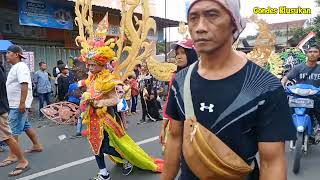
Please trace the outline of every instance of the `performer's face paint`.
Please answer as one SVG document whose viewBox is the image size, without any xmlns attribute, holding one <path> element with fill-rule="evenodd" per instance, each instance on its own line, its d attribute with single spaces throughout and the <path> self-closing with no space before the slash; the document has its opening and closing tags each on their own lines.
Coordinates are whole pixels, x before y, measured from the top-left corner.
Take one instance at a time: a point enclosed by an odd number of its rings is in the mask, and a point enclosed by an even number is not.
<svg viewBox="0 0 320 180">
<path fill-rule="evenodd" d="M 179 46 L 176 50 L 176 60 L 177 66 L 183 68 L 187 66 L 187 56 L 184 48 Z"/>
<path fill-rule="evenodd" d="M 194 43 L 196 49 L 199 54 L 211 54 L 217 50 L 222 47 L 227 43 L 233 42 L 233 33 L 236 29 L 230 15 L 226 9 L 218 3 L 214 1 L 208 1 L 204 0 L 197 3 L 191 8 L 188 16 L 188 20 L 189 30 Z"/>
<path fill-rule="evenodd" d="M 319 49 L 315 47 L 311 47 L 308 51 L 307 53 L 308 61 L 315 62 L 319 59 L 320 55 Z"/>
<path fill-rule="evenodd" d="M 100 72 L 104 69 L 104 66 L 102 66 L 98 64 L 93 61 L 89 61 L 87 65 L 87 66 L 89 70 L 92 74 L 96 74 Z"/>
</svg>

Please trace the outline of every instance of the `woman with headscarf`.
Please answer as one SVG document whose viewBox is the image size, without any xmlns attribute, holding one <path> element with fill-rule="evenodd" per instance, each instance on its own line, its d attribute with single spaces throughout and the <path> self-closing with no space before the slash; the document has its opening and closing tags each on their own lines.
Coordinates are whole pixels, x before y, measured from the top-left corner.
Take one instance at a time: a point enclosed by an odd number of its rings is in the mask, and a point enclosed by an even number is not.
<svg viewBox="0 0 320 180">
<path fill-rule="evenodd" d="M 193 46 L 193 43 L 191 39 L 186 39 L 188 40 L 183 40 L 178 42 L 172 46 L 172 50 L 173 48 L 175 51 L 175 57 L 177 66 L 177 70 L 176 73 L 185 68 L 189 66 L 198 60 L 198 56 Z M 164 119 L 160 134 L 160 142 L 163 146 L 163 150 L 164 150 L 166 138 L 168 134 L 169 122 L 168 115 L 167 117 L 165 113 L 164 114 L 165 119 Z M 170 85 L 171 87 L 171 83 L 170 81 Z"/>
</svg>

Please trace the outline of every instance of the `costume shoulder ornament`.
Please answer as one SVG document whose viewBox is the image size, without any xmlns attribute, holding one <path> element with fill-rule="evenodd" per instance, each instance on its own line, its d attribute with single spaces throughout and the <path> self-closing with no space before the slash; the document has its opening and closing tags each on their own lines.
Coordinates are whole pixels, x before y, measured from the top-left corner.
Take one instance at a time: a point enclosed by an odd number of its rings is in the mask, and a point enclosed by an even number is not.
<svg viewBox="0 0 320 180">
<path fill-rule="evenodd" d="M 300 49 L 296 48 L 288 48 L 277 54 L 274 49 L 275 45 L 275 37 L 269 29 L 266 21 L 256 18 L 258 17 L 254 15 L 247 19 L 247 20 L 257 24 L 259 28 L 259 33 L 257 37 L 254 49 L 248 55 L 247 53 L 247 58 L 251 60 L 260 66 L 264 68 L 279 78 L 282 78 L 285 73 L 289 71 L 296 65 L 306 61 L 306 56 Z"/>
<path fill-rule="evenodd" d="M 75 20 L 76 24 L 79 28 L 79 35 L 76 39 L 76 43 L 82 47 L 81 55 L 83 61 L 94 58 L 103 64 L 109 61 L 114 60 L 118 61 L 117 65 L 112 73 L 116 79 L 123 80 L 133 73 L 134 68 L 136 64 L 143 63 L 147 65 L 152 75 L 159 80 L 164 81 L 170 81 L 172 73 L 174 73 L 176 69 L 176 65 L 169 63 L 161 63 L 152 55 L 155 50 L 153 44 L 147 39 L 149 31 L 156 33 L 156 23 L 154 19 L 150 17 L 149 6 L 149 0 L 121 0 L 121 11 L 120 34 L 117 40 L 113 39 L 106 40 L 109 25 L 108 20 L 108 12 L 104 19 L 99 23 L 98 27 L 94 32 L 93 27 L 93 21 L 92 4 L 91 0 L 77 0 L 75 8 L 76 16 Z M 134 15 L 134 11 L 141 6 L 142 12 L 142 18 L 140 19 Z M 114 50 L 115 46 L 117 47 L 117 51 Z"/>
</svg>

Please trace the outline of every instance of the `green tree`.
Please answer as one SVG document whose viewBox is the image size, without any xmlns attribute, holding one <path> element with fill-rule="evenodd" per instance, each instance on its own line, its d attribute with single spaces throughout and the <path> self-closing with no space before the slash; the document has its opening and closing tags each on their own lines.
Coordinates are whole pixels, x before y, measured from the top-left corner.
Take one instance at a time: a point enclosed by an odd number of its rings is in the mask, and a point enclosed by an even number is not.
<svg viewBox="0 0 320 180">
<path fill-rule="evenodd" d="M 156 47 L 156 52 L 157 54 L 164 53 L 165 53 L 165 43 L 163 42 L 157 42 Z"/>
<path fill-rule="evenodd" d="M 317 33 L 316 38 L 316 43 L 320 45 L 320 15 L 316 16 L 318 17 L 313 18 L 313 20 L 310 27 L 306 28 L 304 28 L 300 27 L 293 30 L 292 35 L 293 33 L 293 37 L 290 41 L 290 44 L 295 45 L 297 45 L 308 33 L 312 31 L 316 33 Z M 320 6 L 320 0 L 315 0 L 316 3 L 319 8 Z"/>
<path fill-rule="evenodd" d="M 317 33 L 315 40 L 316 40 L 316 43 L 320 45 L 320 15 L 316 16 L 318 17 L 313 18 L 313 22 L 311 23 L 310 27 L 305 28 L 301 27 L 294 29 L 292 33 L 293 36 L 290 42 L 290 44 L 295 45 L 297 45 L 304 37 L 308 35 L 308 33 L 313 32 Z M 320 0 L 319 1 L 320 3 Z"/>
</svg>

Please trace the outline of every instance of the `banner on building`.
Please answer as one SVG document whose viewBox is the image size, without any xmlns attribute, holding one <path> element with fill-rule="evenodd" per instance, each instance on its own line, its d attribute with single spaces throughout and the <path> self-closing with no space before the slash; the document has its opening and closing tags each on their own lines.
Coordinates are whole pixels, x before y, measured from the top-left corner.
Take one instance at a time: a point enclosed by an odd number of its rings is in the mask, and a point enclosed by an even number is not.
<svg viewBox="0 0 320 180">
<path fill-rule="evenodd" d="M 23 52 L 23 56 L 27 59 L 23 59 L 23 62 L 25 62 L 29 68 L 30 71 L 33 72 L 35 71 L 34 55 L 34 52 Z"/>
<path fill-rule="evenodd" d="M 50 0 L 19 0 L 19 21 L 20 25 L 34 26 L 52 28 L 72 30 L 73 28 L 73 19 L 72 14 L 73 8 L 64 4 L 59 4 L 54 1 Z"/>
</svg>

